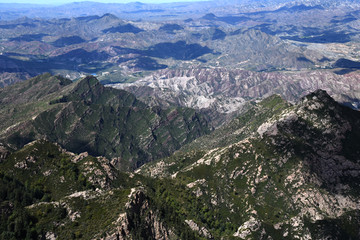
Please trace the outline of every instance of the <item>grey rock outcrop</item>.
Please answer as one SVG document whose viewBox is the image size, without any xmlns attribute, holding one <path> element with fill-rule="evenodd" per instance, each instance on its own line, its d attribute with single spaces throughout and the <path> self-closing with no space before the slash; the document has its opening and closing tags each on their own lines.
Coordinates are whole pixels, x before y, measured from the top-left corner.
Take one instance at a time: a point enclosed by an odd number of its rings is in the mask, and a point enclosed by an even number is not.
<svg viewBox="0 0 360 240">
<path fill-rule="evenodd" d="M 4 146 L 0 145 L 0 162 L 2 162 L 5 158 L 6 160 L 6 158 L 9 154 L 9 152 Z"/>
<path fill-rule="evenodd" d="M 138 97 L 151 104 L 165 106 L 174 105 L 189 107 L 197 109 L 208 109 L 219 114 L 213 116 L 214 120 L 223 114 L 231 116 L 243 111 L 247 109 L 247 102 L 275 94 L 281 94 L 287 101 L 298 101 L 303 95 L 316 90 L 320 88 L 325 90 L 338 101 L 343 102 L 348 102 L 356 104 L 356 99 L 360 99 L 359 74 L 353 73 L 341 76 L 325 70 L 288 72 L 257 72 L 233 69 L 220 68 L 208 69 L 194 68 L 192 69 L 179 69 L 175 70 L 169 69 L 161 70 L 151 75 L 132 83 L 109 85 L 113 87 L 124 89 L 133 93 Z"/>
<path fill-rule="evenodd" d="M 120 215 L 116 222 L 114 223 L 115 227 L 113 231 L 104 239 L 111 240 L 115 240 L 138 239 L 139 236 L 146 236 L 149 238 L 157 240 L 169 240 L 176 236 L 161 220 L 157 214 L 151 208 L 149 201 L 149 199 L 143 189 L 132 189 L 132 190 L 129 196 L 129 200 L 126 204 L 126 212 Z"/>
</svg>

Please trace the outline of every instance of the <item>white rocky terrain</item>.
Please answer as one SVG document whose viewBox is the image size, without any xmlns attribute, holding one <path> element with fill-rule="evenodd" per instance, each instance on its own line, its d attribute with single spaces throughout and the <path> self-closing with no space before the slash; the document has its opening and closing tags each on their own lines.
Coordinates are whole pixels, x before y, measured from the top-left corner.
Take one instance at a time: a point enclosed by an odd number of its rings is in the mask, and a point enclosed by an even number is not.
<svg viewBox="0 0 360 240">
<path fill-rule="evenodd" d="M 269 96 L 275 94 L 279 94 L 289 101 L 295 101 L 305 94 L 320 89 L 324 89 L 336 100 L 340 102 L 346 102 L 353 105 L 353 107 L 359 107 L 360 91 L 360 74 L 355 72 L 344 75 L 338 75 L 328 70 L 281 72 L 257 72 L 242 70 L 233 70 L 224 68 L 206 69 L 196 68 L 194 69 L 183 69 L 171 70 L 167 69 L 158 71 L 133 83 L 115 84 L 107 85 L 116 88 L 124 89 L 133 93 L 138 97 L 147 102 L 155 105 L 159 104 L 165 106 L 174 105 L 188 107 L 198 109 L 210 109 L 219 113 L 228 114 L 240 112 L 246 107 L 248 102 Z"/>
</svg>

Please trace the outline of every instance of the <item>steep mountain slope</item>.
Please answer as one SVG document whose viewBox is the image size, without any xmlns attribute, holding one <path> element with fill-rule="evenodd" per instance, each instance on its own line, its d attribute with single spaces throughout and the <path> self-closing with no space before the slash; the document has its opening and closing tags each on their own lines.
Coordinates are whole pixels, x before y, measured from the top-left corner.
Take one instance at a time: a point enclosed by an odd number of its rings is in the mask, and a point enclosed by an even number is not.
<svg viewBox="0 0 360 240">
<path fill-rule="evenodd" d="M 359 151 L 360 135 L 360 113 L 338 104 L 323 91 L 319 90 L 305 97 L 296 105 L 288 104 L 278 96 L 269 97 L 227 126 L 220 128 L 190 148 L 185 148 L 173 157 L 142 167 L 138 173 L 156 176 L 154 178 L 134 173 L 124 173 L 116 169 L 110 160 L 103 157 L 93 157 L 85 153 L 77 155 L 67 151 L 56 144 L 43 140 L 39 140 L 26 145 L 21 150 L 3 155 L 0 162 L 0 211 L 0 239 L 38 238 L 75 239 L 258 239 L 354 239 L 360 238 L 360 187 L 359 183 L 360 169 Z"/>
<path fill-rule="evenodd" d="M 49 239 L 53 238 L 60 239 L 124 239 L 146 237 L 168 239 L 175 236 L 186 235 L 196 239 L 198 235 L 182 222 L 176 226 L 173 219 L 178 219 L 172 209 L 161 214 L 166 209 L 160 203 L 162 197 L 150 193 L 160 189 L 163 181 L 150 181 L 142 177 L 120 172 L 111 165 L 110 161 L 102 157 L 95 158 L 85 153 L 78 155 L 68 152 L 60 147 L 44 140 L 40 140 L 29 144 L 19 151 L 13 153 L 0 163 L 0 184 L 1 188 L 0 207 L 0 239 Z M 173 222 L 163 218 L 171 215 Z M 151 195 L 145 195 L 147 191 Z"/>
<path fill-rule="evenodd" d="M 3 135 L 7 130 L 11 130 L 11 128 L 17 126 L 19 123 L 28 121 L 35 117 L 40 113 L 46 110 L 54 107 L 55 106 L 48 103 L 53 99 L 59 97 L 63 92 L 67 90 L 69 86 L 72 82 L 68 79 L 57 76 L 53 76 L 47 73 L 23 82 L 19 84 L 15 84 L 6 88 L 0 89 L 0 101 L 1 105 L 0 112 L 0 130 Z"/>
<path fill-rule="evenodd" d="M 253 105 L 247 110 L 243 113 L 233 119 L 228 123 L 218 128 L 209 134 L 203 136 L 196 139 L 192 142 L 183 146 L 180 150 L 186 152 L 194 150 L 206 150 L 208 151 L 215 148 L 228 146 L 256 134 L 256 130 L 266 121 L 270 118 L 279 115 L 283 111 L 288 108 L 291 104 L 287 102 L 278 95 L 273 95 Z"/>
<path fill-rule="evenodd" d="M 144 167 L 139 171 L 154 176 L 171 177 L 187 185 L 197 197 L 208 202 L 210 208 L 218 209 L 232 224 L 238 224 L 238 228 L 231 234 L 235 237 L 243 239 L 249 238 L 254 239 L 280 238 L 287 239 L 297 238 L 312 239 L 323 239 L 329 237 L 333 239 L 359 239 L 360 207 L 359 183 L 360 169 L 359 151 L 360 147 L 360 113 L 338 104 L 323 91 L 318 91 L 305 97 L 296 105 L 285 108 L 282 112 L 261 120 L 262 124 L 258 125 L 259 117 L 246 124 L 258 126 L 255 134 L 242 140 L 226 146 L 207 150 L 198 145 L 198 149 L 187 153 L 178 153 L 173 157 Z M 270 98 L 260 104 L 265 105 L 274 100 Z M 228 131 L 228 136 L 233 133 Z"/>
<path fill-rule="evenodd" d="M 127 92 L 110 88 L 106 88 L 99 83 L 95 77 L 87 77 L 72 84 L 68 80 L 44 75 L 1 90 L 1 101 L 6 107 L 2 109 L 4 121 L 1 126 L 1 136 L 2 142 L 13 148 L 18 148 L 32 140 L 44 138 L 57 143 L 70 150 L 78 153 L 86 151 L 97 156 L 101 155 L 112 158 L 117 167 L 123 169 L 134 169 L 148 161 L 161 157 L 167 156 L 185 144 L 209 131 L 206 120 L 192 109 L 182 108 L 171 108 L 164 110 L 158 107 L 149 107 Z M 19 94 L 18 99 L 12 102 L 9 96 L 13 96 L 17 93 L 23 93 L 24 97 Z M 68 85 L 57 91 L 56 87 L 64 82 Z"/>
<path fill-rule="evenodd" d="M 63 202 L 55 202 L 78 191 L 92 191 L 96 188 L 101 188 L 105 190 L 111 186 L 110 181 L 116 176 L 115 169 L 109 166 L 109 161 L 103 158 L 96 158 L 83 154 L 78 156 L 68 152 L 58 146 L 45 141 L 37 141 L 29 144 L 18 152 L 12 154 L 1 162 L 1 204 L 2 208 L 1 223 L 1 239 L 23 239 L 25 238 L 36 239 L 38 235 L 46 236 L 42 229 L 46 229 L 46 219 L 52 216 L 56 219 L 64 218 L 67 214 L 76 216 L 77 214 L 71 210 L 70 206 Z M 33 213 L 45 217 L 39 221 L 31 214 L 33 208 L 37 208 Z M 27 206 L 38 202 L 44 203 L 29 207 Z M 39 224 L 39 228 L 35 229 L 36 224 Z"/>
</svg>

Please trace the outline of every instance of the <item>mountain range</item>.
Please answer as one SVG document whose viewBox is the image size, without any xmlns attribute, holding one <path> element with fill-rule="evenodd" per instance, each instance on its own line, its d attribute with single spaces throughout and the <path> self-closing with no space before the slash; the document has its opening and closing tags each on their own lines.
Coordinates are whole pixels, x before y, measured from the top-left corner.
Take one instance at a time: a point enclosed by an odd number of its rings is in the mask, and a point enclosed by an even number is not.
<svg viewBox="0 0 360 240">
<path fill-rule="evenodd" d="M 360 239 L 360 79 L 359 35 L 360 3 L 356 0 L 258 0 L 228 0 L 158 4 L 131 3 L 125 4 L 108 4 L 92 2 L 77 2 L 64 5 L 0 4 L 0 239 L 100 239 L 104 240 L 139 239 Z"/>
<path fill-rule="evenodd" d="M 177 116 L 183 121 L 175 120 L 177 131 L 186 130 L 176 136 L 202 136 L 191 142 L 184 141 L 180 149 L 169 157 L 155 160 L 163 154 L 153 155 L 155 161 L 144 165 L 134 172 L 124 172 L 124 166 L 128 166 L 129 159 L 125 157 L 113 159 L 100 156 L 94 157 L 82 148 L 74 148 L 78 153 L 73 153 L 64 148 L 81 136 L 93 137 L 86 130 L 86 124 L 100 124 L 104 109 L 113 107 L 118 117 L 149 109 L 140 116 L 162 116 L 162 108 L 147 107 L 130 93 L 101 86 L 93 76 L 74 83 L 66 79 L 47 74 L 6 88 L 1 93 L 1 102 L 13 102 L 17 107 L 22 102 L 31 106 L 32 99 L 41 100 L 45 105 L 33 108 L 29 121 L 22 121 L 2 132 L 1 161 L 1 239 L 31 238 L 60 239 L 238 239 L 289 239 L 306 237 L 310 239 L 357 239 L 360 235 L 357 227 L 360 222 L 359 182 L 360 116 L 359 112 L 335 102 L 325 91 L 319 90 L 305 96 L 295 104 L 288 103 L 278 95 L 273 95 L 253 105 L 244 113 L 206 135 L 206 128 L 201 127 L 201 114 L 191 121 L 191 127 L 183 122 L 186 118 L 186 111 L 171 114 L 174 121 Z M 36 130 L 29 143 L 24 142 L 16 149 L 8 136 L 22 128 L 16 126 L 24 126 L 19 135 Z M 135 120 L 136 125 L 126 124 L 124 130 L 128 136 L 144 129 L 140 120 Z M 116 145 L 117 149 L 132 145 L 135 150 L 143 147 L 142 142 L 120 142 Z M 59 136 L 53 133 L 64 133 L 69 126 L 78 126 L 82 131 Z M 9 90 L 23 92 L 16 100 L 10 97 Z M 157 125 L 166 133 L 172 124 Z M 103 122 L 104 126 L 111 122 L 110 110 Z M 91 125 L 101 139 L 101 128 Z M 171 146 L 173 140 L 166 136 L 166 145 Z M 161 144 L 162 138 L 153 136 L 157 144 Z M 109 151 L 114 148 L 107 143 L 104 148 Z M 85 111 L 89 113 L 78 119 L 79 114 Z M 136 152 L 129 152 L 132 156 L 136 160 Z M 9 106 L 8 112 L 16 111 Z M 119 107 L 127 110 L 118 112 Z M 69 117 L 61 118 L 65 113 Z M 52 82 L 56 87 L 49 87 Z"/>
<path fill-rule="evenodd" d="M 210 131 L 206 118 L 192 109 L 184 108 L 169 108 L 165 110 L 158 107 L 150 107 L 138 100 L 131 93 L 102 86 L 95 77 L 87 77 L 74 83 L 67 79 L 46 74 L 8 87 L 0 91 L 1 105 L 6 107 L 1 109 L 1 132 L 0 137 L 10 148 L 17 149 L 36 139 L 46 139 L 60 144 L 67 149 L 79 153 L 86 151 L 95 156 L 105 156 L 113 159 L 114 165 L 124 170 L 134 169 L 151 160 L 169 155 L 184 144 Z M 20 95 L 24 97 L 13 99 Z"/>
<path fill-rule="evenodd" d="M 254 5 L 246 1 L 230 2 L 220 3 L 215 2 L 153 5 L 135 3 L 122 5 L 104 4 L 85 2 L 56 7 L 56 11 L 70 13 L 68 17 L 58 16 L 50 11 L 51 18 L 32 16 L 24 17 L 24 10 L 21 18 L 0 21 L 0 31 L 2 46 L 0 50 L 0 85 L 5 86 L 47 72 L 62 75 L 73 80 L 96 73 L 102 83 L 134 81 L 144 76 L 151 75 L 153 71 L 168 68 L 190 68 L 194 66 L 202 68 L 232 68 L 256 71 L 288 71 L 328 69 L 336 73 L 343 74 L 357 70 L 360 59 L 356 56 L 359 25 L 358 5 L 351 1 L 309 1 L 305 2 L 277 1 L 258 2 Z M 135 20 L 113 11 L 117 10 L 132 12 L 123 6 L 138 8 L 140 16 L 146 16 L 145 9 L 161 8 L 176 9 L 183 15 L 179 9 L 180 5 L 185 8 L 197 9 L 196 14 L 190 18 L 181 18 L 173 17 L 159 21 L 145 19 Z M 161 12 L 149 12 L 151 16 L 158 17 Z M 99 13 L 94 9 L 100 9 L 106 6 L 106 11 Z M 207 9 L 210 5 L 215 6 L 218 11 Z M 86 15 L 79 14 L 79 9 L 86 11 Z M 9 14 L 5 3 L 3 10 Z M 72 5 L 75 10 L 70 12 Z"/>
<path fill-rule="evenodd" d="M 325 90 L 338 101 L 357 109 L 360 102 L 356 100 L 360 98 L 359 85 L 359 77 L 357 73 L 353 73 L 343 76 L 338 75 L 326 70 L 310 71 L 288 72 L 257 72 L 242 70 L 231 70 L 224 68 L 211 69 L 197 68 L 191 69 L 166 69 L 157 71 L 150 76 L 145 77 L 133 83 L 108 84 L 109 86 L 122 89 L 131 92 L 144 101 L 153 105 L 160 105 L 166 107 L 173 105 L 194 108 L 202 111 L 207 114 L 215 127 L 219 126 L 245 110 L 250 106 L 252 101 L 266 97 L 275 94 L 280 94 L 287 100 L 293 102 L 299 100 L 302 95 L 316 90 L 320 88 Z"/>
<path fill-rule="evenodd" d="M 1 20 L 9 20 L 25 16 L 30 17 L 53 18 L 67 18 L 75 16 L 88 16 L 92 14 L 102 15 L 107 13 L 111 13 L 132 20 L 142 19 L 149 20 L 184 19 L 202 14 L 204 15 L 210 12 L 225 14 L 239 14 L 245 12 L 259 12 L 261 13 L 271 11 L 287 11 L 298 10 L 305 11 L 312 8 L 353 6 L 358 6 L 359 3 L 355 0 L 347 0 L 343 1 L 337 0 L 298 0 L 294 1 L 290 0 L 275 0 L 267 1 L 263 0 L 259 1 L 245 0 L 227 0 L 223 1 L 214 1 L 182 2 L 155 4 L 148 4 L 139 2 L 121 3 L 101 3 L 88 1 L 82 2 L 77 2 L 55 6 L 50 3 L 48 5 L 32 4 L 18 4 L 4 3 L 0 4 L 1 8 Z M 298 4 L 302 7 L 297 7 Z"/>
</svg>

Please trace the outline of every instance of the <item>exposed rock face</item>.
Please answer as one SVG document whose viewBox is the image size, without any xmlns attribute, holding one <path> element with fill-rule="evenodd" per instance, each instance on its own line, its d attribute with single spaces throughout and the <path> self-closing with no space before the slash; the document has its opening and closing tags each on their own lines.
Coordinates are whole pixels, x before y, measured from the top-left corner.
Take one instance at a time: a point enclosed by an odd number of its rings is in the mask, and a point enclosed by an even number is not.
<svg viewBox="0 0 360 240">
<path fill-rule="evenodd" d="M 324 183 L 335 190 L 339 187 L 335 184 L 343 182 L 345 178 L 355 178 L 359 177 L 360 171 L 360 160 L 357 156 L 350 156 L 343 152 L 344 148 L 351 148 L 352 155 L 358 150 L 352 148 L 359 145 L 351 140 L 348 142 L 344 142 L 350 133 L 358 134 L 358 127 L 359 119 L 353 121 L 352 116 L 347 114 L 349 110 L 339 105 L 324 91 L 319 90 L 304 98 L 295 112 L 295 118 L 288 115 L 276 124 L 281 131 L 312 141 L 311 147 L 313 150 L 311 154 L 305 158 L 305 161 L 321 180 L 324 185 Z M 307 129 L 301 132 L 293 125 L 306 126 L 306 122 L 311 122 L 313 126 L 307 126 Z M 358 112 L 351 113 L 358 118 Z M 314 135 L 315 131 L 319 132 L 315 138 Z M 318 146 L 322 146 L 320 149 Z"/>
<path fill-rule="evenodd" d="M 86 161 L 82 163 L 83 171 L 85 176 L 88 176 L 88 181 L 97 186 L 100 186 L 102 190 L 103 189 L 108 189 L 110 188 L 110 184 L 115 178 L 115 171 L 113 165 L 110 164 L 110 161 L 103 157 L 99 157 L 94 161 Z"/>
<path fill-rule="evenodd" d="M 189 226 L 192 230 L 197 232 L 202 236 L 206 237 L 208 239 L 213 239 L 213 238 L 210 232 L 204 227 L 200 227 L 192 220 L 185 220 L 185 221 Z"/>
<path fill-rule="evenodd" d="M 340 238 L 360 238 L 360 232 L 356 230 L 350 233 L 346 229 L 345 225 L 351 226 L 350 230 L 360 224 L 360 199 L 359 195 L 360 159 L 360 113 L 337 103 L 324 91 L 319 90 L 301 99 L 298 104 L 284 108 L 281 112 L 264 118 L 258 116 L 256 120 L 250 118 L 249 126 L 257 126 L 254 134 L 238 142 L 198 153 L 180 155 L 173 159 L 166 159 L 149 167 L 148 171 L 140 171 L 156 173 L 156 168 L 160 166 L 163 172 L 158 176 L 165 177 L 167 171 L 169 177 L 183 180 L 188 178 L 187 185 L 200 198 L 209 199 L 213 207 L 224 206 L 229 208 L 228 217 L 241 218 L 233 236 L 242 239 L 265 239 L 270 236 L 274 238 L 281 236 L 302 239 L 325 239 L 329 236 Z M 270 98 L 258 104 L 267 105 L 275 98 Z M 228 132 L 223 135 L 232 134 L 230 127 Z M 180 161 L 182 168 L 176 168 Z M 220 140 L 221 136 L 212 135 Z"/>
<path fill-rule="evenodd" d="M 7 155 L 8 157 L 9 152 L 4 146 L 0 145 L 0 162 L 5 159 L 6 159 Z"/>
<path fill-rule="evenodd" d="M 243 225 L 239 227 L 239 228 L 236 233 L 234 233 L 233 237 L 238 237 L 242 239 L 246 239 L 252 232 L 255 232 L 259 230 L 261 226 L 261 222 L 253 217 L 251 216 L 249 220 L 243 223 Z"/>
<path fill-rule="evenodd" d="M 183 145 L 208 132 L 212 129 L 203 115 L 193 109 L 185 108 L 179 108 L 163 109 L 159 107 L 151 107 L 140 101 L 132 94 L 128 92 L 111 88 L 106 88 L 94 77 L 86 77 L 74 83 L 69 80 L 58 77 L 52 77 L 49 73 L 0 90 L 0 102 L 7 106 L 0 110 L 0 128 L 0 140 L 11 144 L 13 148 L 20 148 L 25 144 L 31 141 L 44 138 L 59 144 L 68 150 L 76 153 L 87 152 L 91 155 L 116 159 L 112 163 L 121 170 L 133 170 L 148 162 L 158 158 L 168 156 Z M 18 93 L 20 97 L 14 99 L 14 93 Z M 21 111 L 21 118 L 17 116 Z"/>
<path fill-rule="evenodd" d="M 149 204 L 149 200 L 145 193 L 143 189 L 133 189 L 129 196 L 129 200 L 126 206 L 126 213 L 121 214 L 115 224 L 115 232 L 103 239 L 117 240 L 128 239 L 136 239 L 141 236 L 142 237 L 159 240 L 169 240 L 176 237 L 172 232 L 172 231 L 165 226 L 155 212 L 151 208 Z"/>
<path fill-rule="evenodd" d="M 200 109 L 211 109 L 216 112 L 228 114 L 235 113 L 242 110 L 246 105 L 249 100 L 266 97 L 273 94 L 280 94 L 287 100 L 292 101 L 297 100 L 303 95 L 320 88 L 325 90 L 338 101 L 345 102 L 352 102 L 356 104 L 356 99 L 360 99 L 360 94 L 359 73 L 351 73 L 346 75 L 340 76 L 326 70 L 290 72 L 266 72 L 262 73 L 242 70 L 231 70 L 223 68 L 217 68 L 215 69 L 193 69 L 161 70 L 151 75 L 133 83 L 110 85 L 116 88 L 126 89 L 145 101 L 152 103 L 167 105 L 173 104 Z"/>
<path fill-rule="evenodd" d="M 46 240 L 56 240 L 56 235 L 55 234 L 51 232 L 47 232 L 45 236 Z"/>
<path fill-rule="evenodd" d="M 26 192 L 34 186 L 40 189 L 28 195 L 29 203 L 20 210 L 40 220 L 35 225 L 33 233 L 48 239 L 56 238 L 111 239 L 198 239 L 202 237 L 208 239 L 280 239 L 284 238 L 305 239 L 359 239 L 360 211 L 360 113 L 337 103 L 324 91 L 319 90 L 301 99 L 297 105 L 288 104 L 278 96 L 269 97 L 258 103 L 246 113 L 224 127 L 215 130 L 213 134 L 201 138 L 192 149 L 184 153 L 180 151 L 171 157 L 144 167 L 137 173 L 126 173 L 115 169 L 112 162 L 103 157 L 93 157 L 85 152 L 78 155 L 66 151 L 58 145 L 45 140 L 38 140 L 25 145 L 21 150 L 11 153 L 1 164 L 1 183 L 3 187 L 12 186 L 20 195 L 19 186 Z M 19 206 L 6 199 L 1 202 L 0 211 L 9 217 L 13 211 L 19 210 Z M 152 178 L 142 176 L 138 173 L 148 173 Z M 41 189 L 47 194 L 42 195 Z"/>
</svg>

